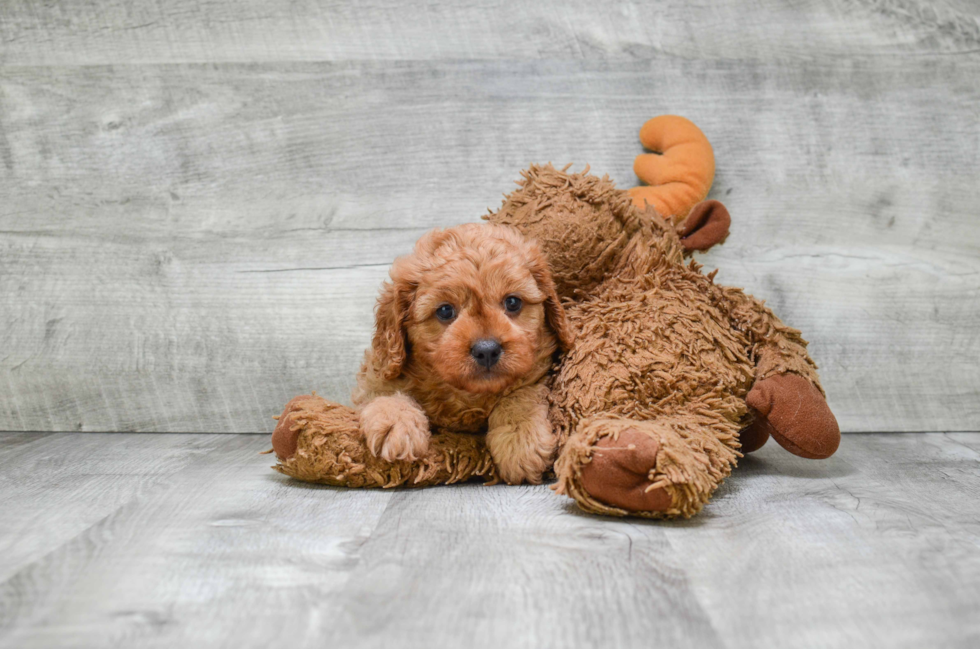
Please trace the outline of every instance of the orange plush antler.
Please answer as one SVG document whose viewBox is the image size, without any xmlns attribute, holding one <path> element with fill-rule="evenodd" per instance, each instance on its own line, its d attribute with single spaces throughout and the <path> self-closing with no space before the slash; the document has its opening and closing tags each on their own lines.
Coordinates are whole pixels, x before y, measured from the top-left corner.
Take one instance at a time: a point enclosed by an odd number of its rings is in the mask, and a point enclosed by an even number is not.
<svg viewBox="0 0 980 649">
<path fill-rule="evenodd" d="M 635 204 L 641 208 L 648 204 L 652 205 L 660 215 L 676 223 L 686 217 L 694 205 L 705 199 L 713 181 L 715 168 L 713 149 L 704 134 L 694 123 L 683 117 L 671 115 L 663 115 L 647 121 L 640 130 L 640 140 L 645 148 L 656 153 L 637 155 L 634 164 L 634 172 L 647 185 L 628 190 Z"/>
</svg>

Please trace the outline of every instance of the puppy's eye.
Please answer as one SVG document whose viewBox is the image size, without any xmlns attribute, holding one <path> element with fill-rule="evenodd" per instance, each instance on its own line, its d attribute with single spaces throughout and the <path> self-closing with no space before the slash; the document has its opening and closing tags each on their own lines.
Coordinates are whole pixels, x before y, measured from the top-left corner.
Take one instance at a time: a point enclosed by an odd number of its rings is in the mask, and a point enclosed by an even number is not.
<svg viewBox="0 0 980 649">
<path fill-rule="evenodd" d="M 436 310 L 435 314 L 438 319 L 443 322 L 448 322 L 454 319 L 456 315 L 455 308 L 449 304 L 441 304 Z"/>
<path fill-rule="evenodd" d="M 522 300 L 516 296 L 512 295 L 508 296 L 504 299 L 504 304 L 505 310 L 509 313 L 516 313 L 520 311 L 523 305 Z"/>
</svg>

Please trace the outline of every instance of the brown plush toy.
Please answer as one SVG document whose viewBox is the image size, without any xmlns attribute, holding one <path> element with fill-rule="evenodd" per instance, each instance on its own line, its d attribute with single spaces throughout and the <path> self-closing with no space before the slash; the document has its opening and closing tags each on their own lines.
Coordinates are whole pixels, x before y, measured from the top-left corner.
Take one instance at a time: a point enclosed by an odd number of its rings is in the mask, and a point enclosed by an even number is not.
<svg viewBox="0 0 980 649">
<path fill-rule="evenodd" d="M 841 436 L 799 332 L 784 325 L 763 303 L 737 289 L 717 285 L 695 262 L 683 263 L 692 250 L 705 250 L 727 237 L 730 217 L 718 201 L 703 201 L 713 180 L 714 160 L 709 142 L 695 125 L 681 117 L 665 116 L 649 121 L 641 131 L 641 142 L 654 153 L 637 157 L 636 174 L 650 186 L 618 191 L 608 178 L 532 165 L 498 211 L 484 217 L 493 223 L 510 225 L 536 240 L 547 255 L 557 289 L 576 339 L 555 367 L 550 383 L 550 416 L 558 442 L 555 491 L 571 496 L 581 508 L 594 513 L 654 517 L 691 516 L 700 510 L 742 454 L 760 448 L 771 436 L 788 451 L 807 458 L 827 458 L 836 450 Z M 410 462 L 387 462 L 371 454 L 360 436 L 356 411 L 313 396 L 302 396 L 288 403 L 272 437 L 281 472 L 302 480 L 351 487 L 423 486 L 481 477 L 495 482 L 494 467 L 482 436 L 441 431 L 434 435 L 426 457 Z"/>
</svg>

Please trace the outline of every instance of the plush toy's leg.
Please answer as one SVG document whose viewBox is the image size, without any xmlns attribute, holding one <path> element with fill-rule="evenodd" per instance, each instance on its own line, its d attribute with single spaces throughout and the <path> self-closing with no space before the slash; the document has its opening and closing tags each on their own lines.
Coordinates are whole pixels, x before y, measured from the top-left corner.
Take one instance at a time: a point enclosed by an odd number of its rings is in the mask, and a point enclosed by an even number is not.
<svg viewBox="0 0 980 649">
<path fill-rule="evenodd" d="M 494 467 L 483 436 L 442 432 L 433 434 L 427 455 L 416 461 L 388 462 L 373 455 L 366 446 L 359 429 L 357 413 L 350 408 L 330 402 L 316 396 L 305 395 L 295 398 L 287 404 L 272 437 L 273 446 L 279 462 L 273 469 L 299 480 L 348 487 L 416 487 L 459 482 L 478 477 L 490 480 L 495 479 Z"/>
<path fill-rule="evenodd" d="M 695 415 L 680 414 L 649 421 L 636 421 L 624 419 L 593 419 L 582 422 L 569 438 L 556 464 L 558 480 L 555 491 L 571 496 L 583 510 L 595 513 L 620 516 L 629 515 L 656 518 L 694 515 L 703 507 L 722 480 L 729 475 L 738 455 L 736 449 L 737 424 L 717 419 L 708 424 Z"/>
<path fill-rule="evenodd" d="M 756 364 L 755 383 L 745 399 L 754 419 L 742 433 L 744 453 L 759 449 L 771 436 L 782 446 L 796 455 L 814 459 L 827 458 L 835 452 L 840 442 L 839 426 L 827 403 L 813 362 L 806 350 L 807 344 L 798 330 L 786 326 L 760 301 L 738 289 L 721 289 L 733 319 L 743 331 L 748 332 L 752 346 L 748 352 Z"/>
</svg>

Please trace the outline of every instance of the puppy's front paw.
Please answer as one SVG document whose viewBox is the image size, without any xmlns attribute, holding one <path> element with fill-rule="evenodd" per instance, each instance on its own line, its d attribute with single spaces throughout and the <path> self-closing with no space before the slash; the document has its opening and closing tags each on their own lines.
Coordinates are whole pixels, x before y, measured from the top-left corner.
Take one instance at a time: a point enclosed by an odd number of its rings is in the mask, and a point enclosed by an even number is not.
<svg viewBox="0 0 980 649">
<path fill-rule="evenodd" d="M 398 394 L 397 395 L 377 397 L 367 404 L 360 412 L 360 428 L 369 449 L 374 455 L 390 462 L 401 460 L 406 461 L 413 461 L 425 455 L 428 450 L 430 436 L 428 420 L 414 400 L 407 396 Z"/>
<path fill-rule="evenodd" d="M 519 484 L 525 481 L 532 484 L 540 484 L 545 471 L 551 467 L 556 446 L 556 440 L 549 422 L 545 418 L 516 425 L 503 425 L 492 428 L 487 435 L 487 444 L 500 478 L 509 484 Z"/>
</svg>

